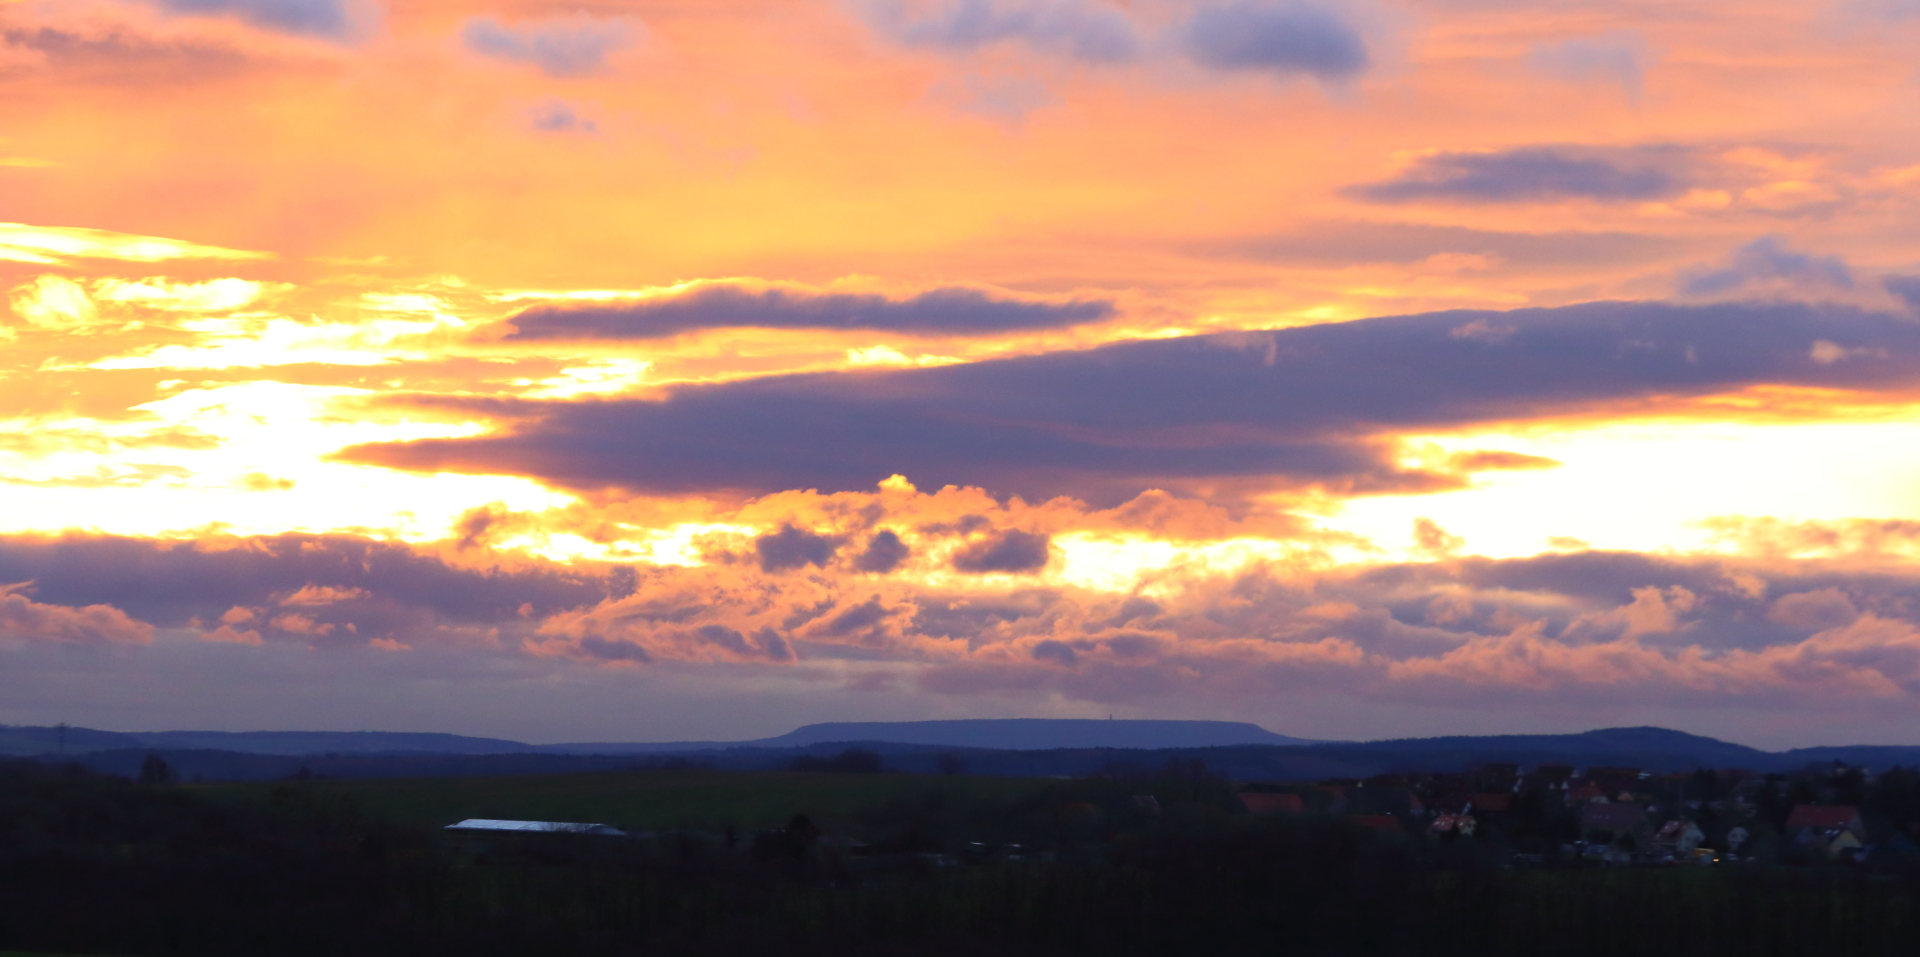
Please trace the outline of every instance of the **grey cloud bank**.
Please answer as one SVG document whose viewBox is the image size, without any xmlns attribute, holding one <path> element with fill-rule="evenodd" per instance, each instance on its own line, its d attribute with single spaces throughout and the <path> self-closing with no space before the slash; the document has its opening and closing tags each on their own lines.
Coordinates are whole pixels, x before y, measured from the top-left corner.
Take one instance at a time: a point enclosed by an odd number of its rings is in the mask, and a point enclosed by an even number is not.
<svg viewBox="0 0 1920 957">
<path fill-rule="evenodd" d="M 1684 188 L 1684 180 L 1674 169 L 1686 154 L 1677 150 L 1590 151 L 1567 147 L 1537 146 L 1489 152 L 1444 152 L 1422 157 L 1395 179 L 1349 188 L 1348 194 L 1372 202 L 1390 203 L 1424 201 L 1494 203 L 1582 199 L 1605 201 L 1639 201 L 1674 195 Z"/>
<path fill-rule="evenodd" d="M 1243 0 L 1200 4 L 1176 24 L 1159 27 L 1146 25 L 1121 6 L 1090 0 L 954 0 L 917 7 L 894 0 L 879 0 L 859 7 L 870 28 L 898 45 L 963 55 L 1002 45 L 1019 45 L 1040 53 L 1089 64 L 1116 65 L 1142 60 L 1156 47 L 1175 52 L 1193 65 L 1217 73 L 1263 73 L 1284 79 L 1303 75 L 1334 83 L 1350 81 L 1371 66 L 1364 36 L 1337 7 L 1290 0 Z"/>
<path fill-rule="evenodd" d="M 1304 74 L 1325 81 L 1347 81 L 1364 72 L 1369 64 L 1365 43 L 1357 30 L 1331 10 L 1302 3 L 1247 1 L 1199 8 L 1185 26 L 1181 38 L 1187 56 L 1200 66 L 1220 72 L 1266 72 L 1281 76 Z"/>
<path fill-rule="evenodd" d="M 509 341 L 558 340 L 647 340 L 713 328 L 746 328 L 892 331 L 933 335 L 973 335 L 1067 326 L 1110 319 L 1116 312 L 1112 302 L 1093 300 L 1054 302 L 998 298 L 971 288 L 937 288 L 901 300 L 875 294 L 821 293 L 782 289 L 753 289 L 730 285 L 708 285 L 677 295 L 610 305 L 582 306 L 535 306 L 511 318 L 516 330 L 505 337 Z"/>
<path fill-rule="evenodd" d="M 1920 275 L 1893 275 L 1882 278 L 1883 287 L 1901 299 L 1911 310 L 1920 311 Z"/>
<path fill-rule="evenodd" d="M 355 26 L 354 5 L 345 0 L 155 0 L 159 6 L 172 12 L 195 15 L 230 15 L 257 26 L 289 33 L 311 35 L 345 40 L 353 34 Z"/>
<path fill-rule="evenodd" d="M 1854 287 L 1853 272 L 1843 259 L 1836 256 L 1818 256 L 1790 250 L 1775 237 L 1763 237 L 1735 250 L 1724 267 L 1704 267 L 1684 271 L 1679 278 L 1679 290 L 1688 295 L 1709 296 L 1737 291 L 1756 284 L 1772 282 L 1803 288 L 1845 290 Z M 1888 281 L 1887 288 L 1899 295 L 1900 289 L 1897 280 Z"/>
<path fill-rule="evenodd" d="M 630 570 L 607 576 L 552 567 L 517 572 L 462 569 L 403 545 L 347 536 L 288 535 L 215 544 L 76 535 L 53 539 L 0 537 L 0 584 L 32 582 L 31 597 L 41 604 L 81 607 L 108 604 L 141 621 L 164 627 L 182 627 L 197 619 L 211 629 L 235 608 L 251 610 L 237 625 L 264 630 L 279 615 L 299 615 L 313 640 L 353 643 L 445 625 L 486 627 L 521 620 L 520 608 L 542 615 L 599 601 L 632 588 Z M 330 623 L 340 626 L 320 634 L 317 629 Z"/>
<path fill-rule="evenodd" d="M 644 29 L 635 21 L 625 18 L 602 19 L 578 16 L 508 25 L 490 17 L 470 18 L 462 28 L 461 39 L 467 49 L 487 57 L 534 65 L 550 77 L 586 76 L 602 72 L 607 68 L 606 58 L 612 52 L 632 46 L 644 35 Z"/>
<path fill-rule="evenodd" d="M 341 457 L 400 468 L 523 474 L 578 488 L 619 488 L 661 494 L 798 489 L 864 490 L 896 472 L 924 485 L 970 485 L 1034 498 L 1065 494 L 1114 505 L 1147 488 L 1258 479 L 1262 486 L 1320 483 L 1348 491 L 1450 488 L 1458 477 L 1406 471 L 1391 452 L 1392 432 L 1526 415 L 1534 417 L 1653 394 L 1698 395 L 1760 383 L 1903 389 L 1920 378 L 1920 330 L 1903 316 L 1793 303 L 1730 303 L 1702 306 L 1607 302 L 1551 309 L 1436 313 L 1264 332 L 1130 342 L 1100 348 L 928 369 L 782 376 L 673 389 L 660 401 L 511 402 L 424 398 L 392 401 L 461 407 L 518 420 L 512 435 L 355 447 Z"/>
<path fill-rule="evenodd" d="M 48 657 L 74 650 L 46 640 L 0 646 L 12 720 L 57 700 L 88 722 L 105 713 L 146 714 L 114 723 L 152 727 L 160 714 L 207 726 L 201 696 L 248 701 L 250 720 L 324 726 L 442 727 L 516 734 L 500 702 L 531 706 L 542 720 L 594 710 L 601 730 L 643 714 L 685 731 L 722 726 L 746 699 L 769 705 L 775 723 L 803 714 L 928 714 L 928 694 L 998 714 L 1041 699 L 1089 702 L 1151 714 L 1216 713 L 1225 701 L 1262 707 L 1269 723 L 1326 735 L 1373 735 L 1479 701 L 1496 689 L 1514 712 L 1579 724 L 1628 705 L 1649 716 L 1678 707 L 1698 725 L 1793 704 L 1792 721 L 1816 712 L 1897 734 L 1920 691 L 1920 635 L 1903 617 L 1920 597 L 1920 578 L 1823 558 L 1796 562 L 1592 552 L 1504 560 L 1465 558 L 1301 575 L 1255 566 L 1224 580 L 1193 578 L 1153 600 L 1031 585 L 960 596 L 925 586 L 882 587 L 859 575 L 834 588 L 829 577 L 736 565 L 705 568 L 643 567 L 624 583 L 547 565 L 517 574 L 450 571 L 422 551 L 340 538 L 260 539 L 225 551 L 220 568 L 246 572 L 235 581 L 209 579 L 206 550 L 105 538 L 51 543 L 0 538 L 12 575 L 30 566 L 66 604 L 124 607 L 176 621 L 190 609 L 274 605 L 361 623 L 358 634 L 270 633 L 261 645 L 216 644 L 164 632 L 150 644 L 100 641 L 81 659 Z M 1873 527 L 1743 529 L 1743 535 L 1844 539 L 1856 546 L 1920 539 L 1920 525 L 1884 522 Z M 520 642 L 554 634 L 540 615 L 564 607 L 591 609 L 619 628 L 540 646 Z M 414 651 L 390 655 L 369 637 L 387 626 Z M 887 678 L 850 701 L 838 675 Z M 393 605 L 432 611 L 403 623 L 377 617 Z M 721 655 L 729 671 L 686 661 L 688 650 Z M 1002 531 L 985 552 L 1034 543 Z M 621 738 L 671 740 L 677 732 L 626 731 Z M 536 615 L 510 605 L 519 598 L 542 602 Z M 75 573 L 86 558 L 102 575 Z M 681 712 L 666 717 L 657 694 Z M 58 677 L 38 690 L 20 683 Z"/>
<path fill-rule="evenodd" d="M 1093 0 L 1028 0 L 1024 2 L 997 2 L 993 0 L 952 0 L 919 17 L 905 4 L 897 2 L 872 2 L 863 9 L 868 21 L 878 32 L 905 46 L 924 47 L 964 53 L 1011 41 L 1090 63 L 1117 63 L 1132 60 L 1140 53 L 1142 40 L 1132 20 L 1121 10 Z"/>
</svg>

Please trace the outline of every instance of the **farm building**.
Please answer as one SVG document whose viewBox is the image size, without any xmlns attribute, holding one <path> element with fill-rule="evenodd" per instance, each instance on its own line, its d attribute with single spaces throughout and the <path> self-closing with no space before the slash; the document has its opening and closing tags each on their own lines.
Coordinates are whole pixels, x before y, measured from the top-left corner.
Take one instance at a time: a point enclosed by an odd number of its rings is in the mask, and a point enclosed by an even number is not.
<svg viewBox="0 0 1920 957">
<path fill-rule="evenodd" d="M 621 837 L 628 836 L 622 831 L 604 824 L 483 819 L 468 819 L 446 827 L 448 831 L 463 832 L 532 834 L 562 834 Z"/>
</svg>

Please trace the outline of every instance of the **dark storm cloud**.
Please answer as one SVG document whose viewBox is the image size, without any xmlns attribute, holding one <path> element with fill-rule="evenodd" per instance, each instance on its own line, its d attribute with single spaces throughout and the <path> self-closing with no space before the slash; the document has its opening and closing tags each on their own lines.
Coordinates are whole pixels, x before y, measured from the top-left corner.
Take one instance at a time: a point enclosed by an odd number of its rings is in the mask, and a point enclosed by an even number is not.
<svg viewBox="0 0 1920 957">
<path fill-rule="evenodd" d="M 1683 179 L 1670 168 L 1684 156 L 1678 150 L 1613 151 L 1611 155 L 1570 148 L 1538 146 L 1493 152 L 1443 152 L 1424 157 L 1394 180 L 1351 187 L 1347 194 L 1369 201 L 1387 203 L 1421 201 L 1491 203 L 1587 199 L 1606 201 L 1641 201 L 1672 195 L 1684 188 Z"/>
<path fill-rule="evenodd" d="M 1100 348 L 925 369 L 795 375 L 675 388 L 660 401 L 604 400 L 473 404 L 473 409 L 519 417 L 514 434 L 355 447 L 341 458 L 410 469 L 525 474 L 577 488 L 626 488 L 661 494 L 802 489 L 863 490 L 896 473 L 925 485 L 970 485 L 1027 496 L 1077 495 L 1104 502 L 1123 501 L 1144 489 L 1250 479 L 1332 484 L 1349 490 L 1434 488 L 1458 476 L 1407 472 L 1393 464 L 1392 432 L 1546 414 L 1647 395 L 1699 395 L 1760 383 L 1866 388 L 1904 387 L 1920 376 L 1920 329 L 1903 317 L 1798 303 L 1731 303 L 1697 306 L 1618 302 L 1507 312 L 1457 311 L 1261 332 L 1121 343 Z"/>
<path fill-rule="evenodd" d="M 1365 43 L 1355 28 L 1331 10 L 1303 3 L 1266 0 L 1245 0 L 1200 8 L 1187 22 L 1180 38 L 1185 54 L 1197 65 L 1219 72 L 1264 72 L 1282 76 L 1309 75 L 1324 81 L 1344 81 L 1362 74 L 1370 64 Z"/>
<path fill-rule="evenodd" d="M 1008 331 L 1060 327 L 1103 320 L 1115 314 L 1113 304 L 1105 301 L 1039 302 L 991 298 L 981 291 L 964 288 L 938 288 L 902 300 L 868 294 L 821 294 L 778 289 L 757 290 L 716 284 L 677 296 L 621 304 L 580 307 L 535 306 L 511 319 L 517 331 L 506 337 L 510 341 L 547 340 L 652 340 L 708 328 L 747 328 L 873 330 L 931 334 L 988 334 Z"/>
<path fill-rule="evenodd" d="M 970 544 L 955 555 L 951 563 L 956 570 L 974 574 L 997 573 L 1026 573 L 1041 570 L 1048 563 L 1050 541 L 1049 536 L 1015 530 L 1007 530 L 995 536 Z"/>
<path fill-rule="evenodd" d="M 111 605 L 142 621 L 164 627 L 184 626 L 196 618 L 212 626 L 234 608 L 256 609 L 257 625 L 266 625 L 278 614 L 295 614 L 322 624 L 334 619 L 355 623 L 362 638 L 440 622 L 489 624 L 520 619 L 523 605 L 528 615 L 543 615 L 624 595 L 632 589 L 632 573 L 607 578 L 553 568 L 516 572 L 463 569 L 400 544 L 341 536 L 282 535 L 222 543 L 170 542 L 116 537 L 0 538 L 0 583 L 32 582 L 35 601 L 64 606 Z"/>
</svg>

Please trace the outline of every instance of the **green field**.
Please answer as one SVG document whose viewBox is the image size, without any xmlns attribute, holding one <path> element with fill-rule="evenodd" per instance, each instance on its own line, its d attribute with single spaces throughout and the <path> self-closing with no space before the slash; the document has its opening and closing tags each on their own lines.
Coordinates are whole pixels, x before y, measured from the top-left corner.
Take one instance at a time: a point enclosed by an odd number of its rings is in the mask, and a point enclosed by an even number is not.
<svg viewBox="0 0 1920 957">
<path fill-rule="evenodd" d="M 303 782 L 295 786 L 317 795 L 349 795 L 369 813 L 398 822 L 443 826 L 469 817 L 603 823 L 629 830 L 735 827 L 749 829 L 778 826 L 802 812 L 829 829 L 846 825 L 855 813 L 897 798 L 942 793 L 986 799 L 1012 799 L 1039 791 L 1055 783 L 1045 779 L 891 774 L 849 774 L 789 772 L 633 771 L 558 775 Z M 284 782 L 190 786 L 209 795 L 261 800 Z"/>
</svg>

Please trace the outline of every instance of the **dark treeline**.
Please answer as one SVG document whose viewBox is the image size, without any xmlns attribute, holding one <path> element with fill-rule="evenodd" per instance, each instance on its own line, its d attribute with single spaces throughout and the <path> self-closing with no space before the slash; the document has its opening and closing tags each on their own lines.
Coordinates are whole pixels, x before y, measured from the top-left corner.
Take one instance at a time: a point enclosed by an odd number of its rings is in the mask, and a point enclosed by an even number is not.
<svg viewBox="0 0 1920 957">
<path fill-rule="evenodd" d="M 350 800 L 289 781 L 261 801 L 217 800 L 151 772 L 147 784 L 92 775 L 77 767 L 18 763 L 0 768 L 0 949 L 191 957 L 303 955 L 946 954 L 1112 955 L 1198 953 L 1445 955 L 1870 955 L 1911 953 L 1920 925 L 1916 876 L 1899 867 L 1507 868 L 1508 849 L 1477 837 L 1434 842 L 1319 815 L 1248 815 L 1229 786 L 1188 765 L 1146 778 L 1069 780 L 1022 799 L 961 798 L 930 780 L 926 793 L 873 807 L 835 834 L 798 815 L 784 828 L 752 834 L 723 826 L 630 839 L 553 835 L 475 838 L 392 824 L 361 812 Z"/>
<path fill-rule="evenodd" d="M 339 779 L 368 779 L 418 777 L 466 777 L 579 773 L 660 769 L 713 764 L 698 756 L 670 755 L 586 755 L 523 753 L 499 754 L 435 754 L 431 753 L 272 755 L 225 751 L 134 748 L 92 752 L 74 755 L 42 754 L 33 759 L 55 763 L 78 763 L 97 774 L 134 777 L 150 756 L 159 755 L 182 781 L 271 781 L 287 778 L 305 770 L 311 776 Z"/>
</svg>

